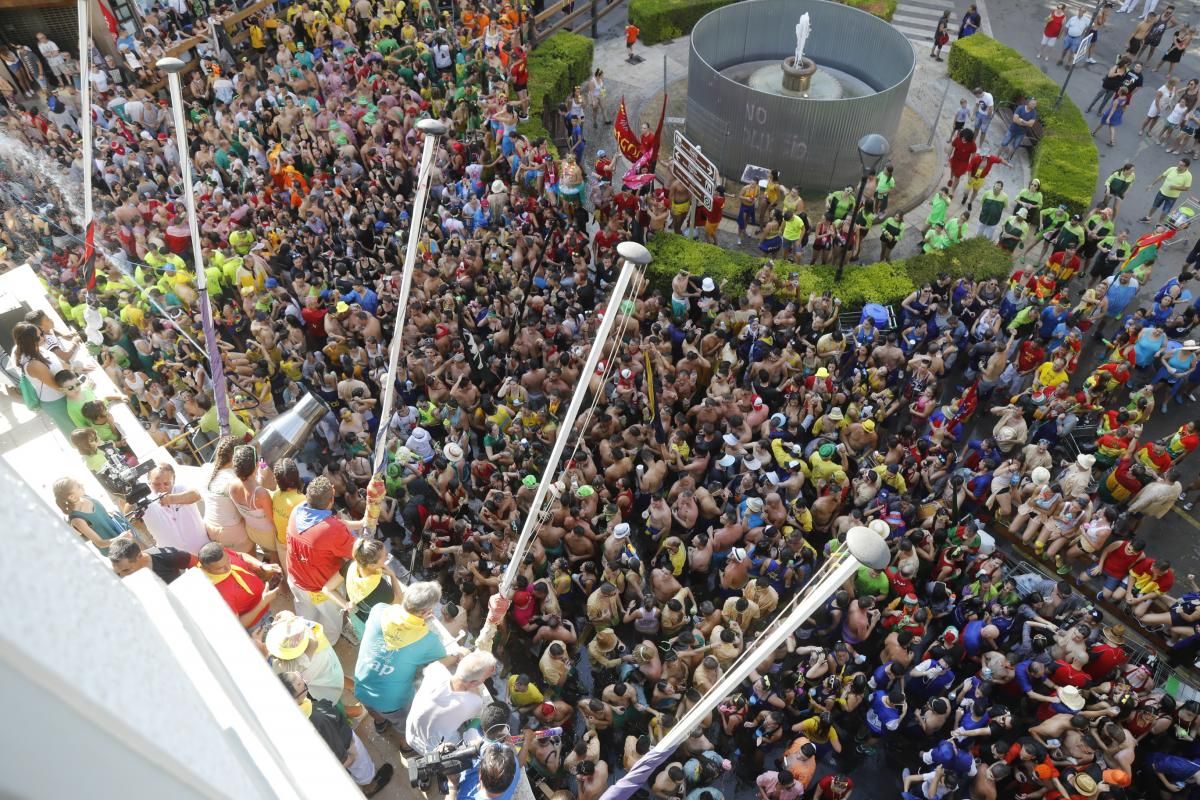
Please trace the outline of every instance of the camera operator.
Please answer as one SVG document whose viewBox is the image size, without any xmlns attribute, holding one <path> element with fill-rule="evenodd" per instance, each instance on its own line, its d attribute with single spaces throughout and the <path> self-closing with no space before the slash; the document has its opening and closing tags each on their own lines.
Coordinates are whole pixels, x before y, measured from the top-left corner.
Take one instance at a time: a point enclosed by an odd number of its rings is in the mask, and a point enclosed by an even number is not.
<svg viewBox="0 0 1200 800">
<path fill-rule="evenodd" d="M 174 468 L 169 464 L 163 464 L 154 468 L 147 477 L 150 488 L 158 497 L 146 508 L 143 518 L 146 527 L 158 546 L 178 549 L 195 555 L 210 541 L 199 510 L 200 492 L 177 484 Z"/>
<path fill-rule="evenodd" d="M 508 723 L 511 716 L 511 708 L 505 703 L 493 702 L 482 711 L 480 722 L 483 738 L 476 763 L 461 774 L 459 781 L 458 800 L 509 800 L 514 796 L 520 779 L 521 771 L 527 760 L 534 731 L 526 729 L 524 743 L 519 754 L 512 746 Z"/>
<path fill-rule="evenodd" d="M 434 662 L 425 667 L 421 684 L 414 697 L 406 723 L 406 738 L 409 746 L 421 755 L 428 755 L 443 745 L 457 745 L 462 741 L 463 733 L 470 722 L 480 717 L 487 699 L 483 684 L 496 672 L 496 658 L 489 653 L 482 651 L 474 651 L 461 658 L 452 676 L 441 662 Z"/>
</svg>

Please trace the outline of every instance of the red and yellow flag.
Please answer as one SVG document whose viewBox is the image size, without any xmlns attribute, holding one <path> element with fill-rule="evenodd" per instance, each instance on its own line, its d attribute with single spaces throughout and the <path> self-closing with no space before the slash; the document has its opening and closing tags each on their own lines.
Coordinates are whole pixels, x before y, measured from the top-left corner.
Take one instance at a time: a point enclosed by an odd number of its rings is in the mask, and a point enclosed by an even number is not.
<svg viewBox="0 0 1200 800">
<path fill-rule="evenodd" d="M 624 98 L 622 97 L 614 123 L 614 136 L 621 154 L 631 163 L 638 161 L 643 155 L 641 144 L 630 125 Z"/>
</svg>

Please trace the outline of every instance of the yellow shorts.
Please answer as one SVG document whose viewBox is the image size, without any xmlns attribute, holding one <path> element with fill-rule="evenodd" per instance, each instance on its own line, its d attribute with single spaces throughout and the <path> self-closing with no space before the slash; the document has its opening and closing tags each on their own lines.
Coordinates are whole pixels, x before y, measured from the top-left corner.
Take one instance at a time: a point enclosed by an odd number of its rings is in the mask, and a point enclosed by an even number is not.
<svg viewBox="0 0 1200 800">
<path fill-rule="evenodd" d="M 967 187 L 972 190 L 977 190 L 983 187 L 986 177 L 974 178 L 968 176 L 967 183 Z"/>
<path fill-rule="evenodd" d="M 681 202 L 672 202 L 670 207 L 672 215 L 682 215 L 687 213 L 690 207 L 690 201 L 685 201 Z"/>
</svg>

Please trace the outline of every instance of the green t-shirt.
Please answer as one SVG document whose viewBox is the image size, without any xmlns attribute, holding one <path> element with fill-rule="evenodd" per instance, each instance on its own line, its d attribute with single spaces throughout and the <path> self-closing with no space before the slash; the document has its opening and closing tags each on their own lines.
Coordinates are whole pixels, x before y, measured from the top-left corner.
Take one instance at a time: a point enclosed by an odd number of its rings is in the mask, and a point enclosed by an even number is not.
<svg viewBox="0 0 1200 800">
<path fill-rule="evenodd" d="M 1187 169 L 1180 173 L 1175 166 L 1162 172 L 1162 183 L 1159 190 L 1164 197 L 1171 198 L 1177 198 L 1184 192 L 1190 189 L 1192 182 L 1192 175 Z"/>
<path fill-rule="evenodd" d="M 805 226 L 803 219 L 796 214 L 789 220 L 785 221 L 782 234 L 783 238 L 792 241 L 797 241 L 803 237 Z"/>
<path fill-rule="evenodd" d="M 886 574 L 881 572 L 875 577 L 871 577 L 872 568 L 865 566 L 860 566 L 856 572 L 854 580 L 855 592 L 857 597 L 872 596 L 882 596 L 886 597 L 889 592 L 889 581 Z"/>
</svg>

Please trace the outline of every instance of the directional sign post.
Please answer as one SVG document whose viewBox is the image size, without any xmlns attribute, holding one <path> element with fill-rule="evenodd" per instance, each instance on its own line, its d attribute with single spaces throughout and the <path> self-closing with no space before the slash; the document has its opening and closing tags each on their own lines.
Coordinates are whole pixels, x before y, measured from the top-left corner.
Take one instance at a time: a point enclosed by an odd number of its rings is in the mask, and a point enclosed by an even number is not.
<svg viewBox="0 0 1200 800">
<path fill-rule="evenodd" d="M 701 204 L 709 210 L 720 181 L 719 173 L 714 163 L 702 153 L 700 147 L 692 143 L 680 131 L 675 131 L 673 156 L 670 164 L 671 174 L 685 185 L 696 202 Z"/>
<path fill-rule="evenodd" d="M 1067 87 L 1073 74 L 1076 65 L 1087 58 L 1088 49 L 1094 39 L 1094 34 L 1090 33 L 1081 39 L 1074 53 L 1070 57 L 1070 63 L 1068 67 L 1068 71 L 1063 83 L 1059 94 L 1054 105 L 1054 109 L 1058 109 L 1061 104 L 1063 98 Z"/>
</svg>

